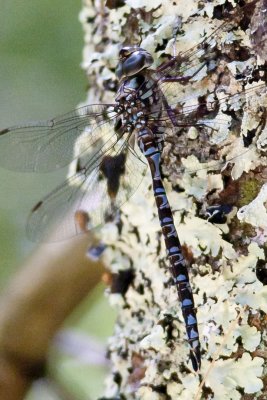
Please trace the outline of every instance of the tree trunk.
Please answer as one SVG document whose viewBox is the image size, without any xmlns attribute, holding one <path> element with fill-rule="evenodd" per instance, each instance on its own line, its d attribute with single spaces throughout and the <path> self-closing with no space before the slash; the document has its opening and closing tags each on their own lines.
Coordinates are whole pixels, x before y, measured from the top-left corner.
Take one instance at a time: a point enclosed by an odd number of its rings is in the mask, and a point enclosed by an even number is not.
<svg viewBox="0 0 267 400">
<path fill-rule="evenodd" d="M 168 268 L 163 240 L 156 212 L 149 174 L 144 179 L 141 187 L 122 209 L 122 228 L 114 233 L 114 229 L 106 228 L 103 234 L 109 247 L 105 255 L 115 281 L 110 291 L 110 302 L 118 309 L 118 317 L 113 336 L 108 343 L 112 369 L 106 387 L 106 399 L 219 399 L 263 399 L 267 397 L 266 378 L 263 371 L 266 366 L 266 330 L 267 294 L 265 256 L 266 251 L 267 217 L 266 209 L 267 191 L 265 183 L 266 161 L 263 153 L 266 136 L 266 96 L 262 87 L 260 92 L 252 90 L 223 114 L 223 122 L 218 118 L 218 124 L 230 123 L 226 140 L 213 158 L 213 162 L 228 156 L 228 162 L 215 169 L 197 163 L 208 153 L 212 156 L 212 150 L 201 135 L 194 139 L 195 130 L 166 133 L 162 169 L 179 236 L 187 262 L 196 305 L 202 349 L 202 366 L 199 374 L 193 373 L 188 356 L 189 352 L 181 310 Z M 88 73 L 90 85 L 88 103 L 113 102 L 116 89 L 114 69 L 117 64 L 119 46 L 136 44 L 152 53 L 155 61 L 154 67 L 160 64 L 168 54 L 184 52 L 212 35 L 214 50 L 212 58 L 218 67 L 203 70 L 186 85 L 172 84 L 174 99 L 178 91 L 188 100 L 223 88 L 230 98 L 237 91 L 242 92 L 263 83 L 266 78 L 266 66 L 256 57 L 257 45 L 250 45 L 248 26 L 255 7 L 255 0 L 243 12 L 237 2 L 184 0 L 170 2 L 166 0 L 138 1 L 108 0 L 106 8 L 101 1 L 86 0 L 80 17 L 86 31 L 83 66 Z M 235 20 L 231 27 L 220 28 L 223 20 Z M 193 156 L 187 152 L 193 142 Z"/>
</svg>

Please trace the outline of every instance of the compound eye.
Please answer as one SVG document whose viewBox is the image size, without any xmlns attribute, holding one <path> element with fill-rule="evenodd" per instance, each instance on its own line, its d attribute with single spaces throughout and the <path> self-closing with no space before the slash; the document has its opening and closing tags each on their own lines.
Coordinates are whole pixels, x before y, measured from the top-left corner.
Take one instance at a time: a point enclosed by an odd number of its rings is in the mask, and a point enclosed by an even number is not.
<svg viewBox="0 0 267 400">
<path fill-rule="evenodd" d="M 132 54 L 135 49 L 134 49 L 131 47 L 125 47 L 121 49 L 119 53 L 119 57 L 122 59 L 123 59 L 127 57 Z"/>
<path fill-rule="evenodd" d="M 119 79 L 123 77 L 130 76 L 136 74 L 143 69 L 148 67 L 153 64 L 153 59 L 151 55 L 145 50 L 141 48 L 135 47 L 125 47 L 121 49 L 119 54 L 120 60 L 116 69 L 116 74 Z"/>
</svg>

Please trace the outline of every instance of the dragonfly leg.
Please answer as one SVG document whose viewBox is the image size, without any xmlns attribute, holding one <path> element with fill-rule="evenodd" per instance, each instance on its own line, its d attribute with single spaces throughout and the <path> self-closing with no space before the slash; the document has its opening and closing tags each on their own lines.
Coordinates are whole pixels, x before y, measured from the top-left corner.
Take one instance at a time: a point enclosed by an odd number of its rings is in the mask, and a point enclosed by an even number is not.
<svg viewBox="0 0 267 400">
<path fill-rule="evenodd" d="M 196 76 L 199 71 L 203 68 L 205 64 L 202 64 L 192 75 L 183 77 L 181 76 L 176 77 L 168 76 L 162 77 L 160 80 L 161 83 L 174 82 L 186 83 L 195 76 Z M 163 94 L 163 103 L 169 117 L 174 127 L 182 126 L 177 123 L 176 115 L 168 103 L 168 102 L 165 96 Z"/>
<path fill-rule="evenodd" d="M 187 83 L 189 81 L 193 78 L 203 69 L 206 64 L 204 62 L 194 73 L 188 76 L 165 76 L 161 78 L 160 79 L 160 83 L 173 82 Z"/>
<path fill-rule="evenodd" d="M 170 264 L 170 270 L 172 274 L 174 283 L 177 289 L 179 301 L 181 302 L 182 313 L 185 322 L 188 339 L 191 348 L 190 353 L 192 364 L 195 371 L 199 370 L 201 365 L 200 344 L 197 324 L 196 311 L 192 291 L 189 280 L 188 272 L 186 263 L 182 253 L 181 245 L 178 236 L 174 223 L 172 212 L 167 198 L 160 171 L 160 151 L 152 131 L 148 128 L 142 128 L 138 133 L 138 144 L 141 150 L 148 162 L 152 176 L 153 188 L 159 218 L 164 239 L 167 252 L 167 256 Z"/>
<path fill-rule="evenodd" d="M 163 95 L 162 94 L 163 103 L 169 117 L 173 125 L 173 126 L 177 127 L 179 126 L 177 122 L 176 115 L 174 111 L 170 106 L 168 103 L 168 102 L 165 96 Z"/>
</svg>

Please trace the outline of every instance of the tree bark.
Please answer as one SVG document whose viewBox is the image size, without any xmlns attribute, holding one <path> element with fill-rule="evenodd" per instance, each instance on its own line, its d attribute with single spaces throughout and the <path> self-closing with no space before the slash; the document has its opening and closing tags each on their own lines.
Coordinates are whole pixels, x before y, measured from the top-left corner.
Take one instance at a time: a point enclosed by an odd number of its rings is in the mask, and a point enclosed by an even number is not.
<svg viewBox="0 0 267 400">
<path fill-rule="evenodd" d="M 263 148 L 266 132 L 264 115 L 261 128 L 247 147 L 242 144 L 260 123 L 259 119 L 266 111 L 266 95 L 252 91 L 244 103 L 235 105 L 230 113 L 223 115 L 231 120 L 231 130 L 227 132 L 227 144 L 220 151 L 219 156 L 232 155 L 231 162 L 215 171 L 201 166 L 191 175 L 190 170 L 195 159 L 188 156 L 186 142 L 181 148 L 181 135 L 187 135 L 185 128 L 180 134 L 172 133 L 166 138 L 162 168 L 179 235 L 187 261 L 197 309 L 202 349 L 202 368 L 199 374 L 193 373 L 188 357 L 189 348 L 185 339 L 185 330 L 175 288 L 171 284 L 162 237 L 152 194 L 149 176 L 145 177 L 141 189 L 122 208 L 122 231 L 106 235 L 106 241 L 110 246 L 106 259 L 116 277 L 123 281 L 122 271 L 133 270 L 134 277 L 125 290 L 111 290 L 110 301 L 118 310 L 118 318 L 113 336 L 110 340 L 109 351 L 112 367 L 105 393 L 106 399 L 198 399 L 202 398 L 225 399 L 264 399 L 267 395 L 265 371 L 266 365 L 266 311 L 267 287 L 263 285 L 266 272 L 265 260 L 266 246 L 266 159 L 260 151 L 259 137 Z M 103 1 L 86 0 L 80 17 L 85 31 L 85 43 L 83 65 L 89 76 L 91 86 L 87 102 L 113 102 L 116 89 L 114 70 L 120 46 L 138 44 L 153 54 L 156 66 L 162 62 L 166 53 L 173 54 L 174 34 L 178 33 L 175 43 L 176 54 L 187 50 L 212 34 L 214 42 L 214 61 L 220 62 L 214 72 L 205 71 L 180 90 L 189 98 L 196 98 L 223 87 L 229 95 L 249 87 L 248 73 L 263 64 L 255 55 L 258 47 L 250 44 L 248 27 L 256 2 L 252 2 L 243 15 L 237 2 L 184 0 L 178 2 L 160 1 L 108 0 L 106 8 Z M 231 29 L 219 30 L 233 2 L 236 22 Z M 200 136 L 195 142 L 195 158 L 200 160 L 207 149 Z M 204 214 L 216 205 L 222 219 L 204 218 Z M 267 69 L 263 65 L 263 74 L 251 86 L 262 83 Z"/>
</svg>

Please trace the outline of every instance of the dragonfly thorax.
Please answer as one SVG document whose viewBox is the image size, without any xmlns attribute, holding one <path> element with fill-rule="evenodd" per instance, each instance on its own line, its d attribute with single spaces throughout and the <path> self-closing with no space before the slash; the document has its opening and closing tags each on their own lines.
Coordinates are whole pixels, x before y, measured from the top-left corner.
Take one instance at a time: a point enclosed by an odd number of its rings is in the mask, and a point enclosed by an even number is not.
<svg viewBox="0 0 267 400">
<path fill-rule="evenodd" d="M 128 132 L 132 132 L 136 128 L 143 126 L 145 126 L 147 122 L 145 113 L 141 104 L 142 103 L 138 101 L 134 102 L 130 102 L 124 99 L 120 99 L 117 111 L 120 111 L 120 116 L 117 120 L 115 127 L 115 131 L 118 133 Z"/>
<path fill-rule="evenodd" d="M 126 77 L 123 79 L 120 85 L 115 99 L 117 104 L 115 111 L 118 112 L 119 116 L 116 123 L 115 130 L 117 134 L 122 135 L 126 132 L 133 132 L 136 128 L 139 129 L 149 124 L 153 119 L 157 119 L 160 115 L 162 103 L 162 98 L 159 86 L 153 77 L 153 73 L 150 71 L 145 69 L 132 76 Z"/>
</svg>

